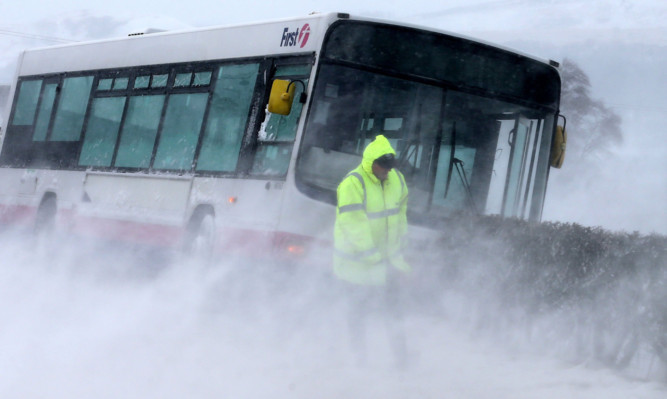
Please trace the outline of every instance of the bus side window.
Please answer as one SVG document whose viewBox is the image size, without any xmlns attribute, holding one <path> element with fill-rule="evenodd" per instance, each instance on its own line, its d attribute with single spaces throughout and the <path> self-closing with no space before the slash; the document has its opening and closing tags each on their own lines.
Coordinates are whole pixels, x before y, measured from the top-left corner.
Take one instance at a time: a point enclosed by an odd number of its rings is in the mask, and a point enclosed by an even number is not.
<svg viewBox="0 0 667 399">
<path fill-rule="evenodd" d="M 154 95 L 132 96 L 129 101 L 127 113 L 121 134 L 121 137 L 115 162 L 115 167 L 143 168 L 147 168 L 150 164 L 152 154 L 156 136 L 165 99 L 165 95 Z"/>
<path fill-rule="evenodd" d="M 17 126 L 28 126 L 33 124 L 38 101 L 42 85 L 42 80 L 22 81 L 20 86 L 17 103 L 12 122 L 12 125 Z"/>
<path fill-rule="evenodd" d="M 237 163 L 244 133 L 246 129 L 249 111 L 254 91 L 259 67 L 258 63 L 231 65 L 222 65 L 218 72 L 216 86 L 213 93 L 203 139 L 196 167 L 197 171 L 231 172 L 236 170 Z"/>
<path fill-rule="evenodd" d="M 274 77 L 295 81 L 300 81 L 304 84 L 295 82 L 296 87 L 295 98 L 290 114 L 286 115 L 274 114 L 267 112 L 258 136 L 258 146 L 250 174 L 268 176 L 284 176 L 287 172 L 298 123 L 303 106 L 298 100 L 308 83 L 308 76 L 311 68 L 311 64 L 301 64 L 299 65 L 288 65 L 278 66 Z"/>
<path fill-rule="evenodd" d="M 65 78 L 57 111 L 56 112 L 53 130 L 50 137 L 50 141 L 78 141 L 81 135 L 84 119 L 90 96 L 94 76 L 84 76 Z"/>
<path fill-rule="evenodd" d="M 125 97 L 107 97 L 94 99 L 92 109 L 92 114 L 88 123 L 87 132 L 85 136 L 79 161 L 79 165 L 86 166 L 98 166 L 107 167 L 111 165 L 112 160 L 126 99 Z"/>
<path fill-rule="evenodd" d="M 183 94 L 172 94 L 169 99 L 162 130 L 153 166 L 155 169 L 174 170 L 184 171 L 191 170 L 198 139 L 208 98 L 208 93 L 187 93 Z"/>
<path fill-rule="evenodd" d="M 57 83 L 47 83 L 44 88 L 38 112 L 33 135 L 33 141 L 45 141 L 47 136 L 49 123 L 51 119 L 52 111 L 56 95 Z"/>
</svg>

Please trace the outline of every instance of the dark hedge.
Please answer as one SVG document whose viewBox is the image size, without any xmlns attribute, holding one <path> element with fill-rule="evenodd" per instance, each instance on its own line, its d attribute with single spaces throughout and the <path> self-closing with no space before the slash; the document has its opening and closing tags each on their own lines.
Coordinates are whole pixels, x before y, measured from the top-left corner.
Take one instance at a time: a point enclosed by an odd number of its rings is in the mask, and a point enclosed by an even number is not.
<svg viewBox="0 0 667 399">
<path fill-rule="evenodd" d="M 568 223 L 533 223 L 496 217 L 480 217 L 473 220 L 466 218 L 450 221 L 439 226 L 444 235 L 426 244 L 416 244 L 414 256 L 436 276 L 441 289 L 463 283 L 492 296 L 498 307 L 498 317 L 520 314 L 523 321 L 528 324 L 554 314 L 567 328 L 553 327 L 558 333 L 554 339 L 572 343 L 580 360 L 591 359 L 618 369 L 626 368 L 640 354 L 656 357 L 667 370 L 667 237 L 655 234 L 643 235 L 638 233 L 614 232 L 597 227 L 589 227 Z"/>
</svg>

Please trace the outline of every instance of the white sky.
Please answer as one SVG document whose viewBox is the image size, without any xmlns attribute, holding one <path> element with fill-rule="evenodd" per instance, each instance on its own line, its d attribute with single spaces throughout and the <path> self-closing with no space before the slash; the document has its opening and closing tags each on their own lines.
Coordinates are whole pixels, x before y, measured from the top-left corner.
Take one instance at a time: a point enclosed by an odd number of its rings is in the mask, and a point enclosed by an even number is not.
<svg viewBox="0 0 667 399">
<path fill-rule="evenodd" d="M 472 0 L 450 0 L 442 4 L 426 0 L 399 1 L 377 0 L 354 1 L 350 0 L 322 0 L 315 3 L 308 1 L 270 2 L 258 0 L 235 2 L 214 0 L 168 1 L 159 4 L 146 0 L 118 0 L 107 2 L 93 2 L 82 0 L 61 0 L 53 3 L 42 0 L 4 1 L 0 6 L 0 47 L 7 47 L 8 42 L 29 44 L 10 33 L 15 32 L 64 38 L 83 39 L 81 32 L 64 32 L 55 25 L 65 22 L 80 19 L 82 15 L 111 18 L 117 21 L 138 21 L 150 24 L 157 23 L 168 28 L 187 26 L 225 25 L 304 15 L 314 11 L 336 11 L 408 22 L 465 33 L 497 42 L 504 42 L 520 39 L 554 45 L 591 40 L 627 41 L 667 45 L 667 4 L 659 0 L 632 1 L 622 0 Z M 92 26 L 87 31 L 95 31 Z"/>
<path fill-rule="evenodd" d="M 60 0 L 56 2 L 41 0 L 0 2 L 0 84 L 9 84 L 16 54 L 23 48 L 55 44 L 24 35 L 37 35 L 55 38 L 80 40 L 122 35 L 148 27 L 172 29 L 213 25 L 228 25 L 304 15 L 314 11 L 336 11 L 408 22 L 453 31 L 514 48 L 544 58 L 560 61 L 566 56 L 578 63 L 591 78 L 593 96 L 602 100 L 623 117 L 624 143 L 602 167 L 604 174 L 593 181 L 583 181 L 575 191 L 558 186 L 558 171 L 553 171 L 545 213 L 545 220 L 573 221 L 588 225 L 600 225 L 613 229 L 667 232 L 667 145 L 664 139 L 667 122 L 667 96 L 663 94 L 667 80 L 667 2 L 659 0 L 630 1 L 625 0 L 452 0 L 442 3 L 425 0 L 398 1 L 386 0 L 338 0 L 269 2 L 256 0 L 237 2 L 210 0 L 173 1 L 121 0 L 98 2 L 79 0 Z M 565 168 L 577 168 L 566 160 Z"/>
</svg>

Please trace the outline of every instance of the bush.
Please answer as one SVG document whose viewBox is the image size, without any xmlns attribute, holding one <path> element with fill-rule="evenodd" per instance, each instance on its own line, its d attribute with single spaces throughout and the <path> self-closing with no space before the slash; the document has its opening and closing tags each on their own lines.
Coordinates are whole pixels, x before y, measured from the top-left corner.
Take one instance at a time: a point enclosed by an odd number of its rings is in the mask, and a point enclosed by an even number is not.
<svg viewBox="0 0 667 399">
<path fill-rule="evenodd" d="M 498 317 L 512 317 L 514 323 L 518 313 L 523 321 L 530 324 L 543 319 L 557 320 L 569 328 L 555 329 L 560 332 L 554 339 L 571 343 L 579 360 L 592 360 L 618 369 L 627 368 L 639 353 L 646 353 L 658 359 L 667 367 L 667 237 L 659 235 L 642 235 L 638 233 L 612 232 L 599 228 L 566 223 L 533 223 L 496 217 L 481 217 L 472 221 L 466 219 L 452 220 L 440 227 L 447 233 L 430 243 L 429 253 L 446 252 L 440 259 L 439 285 L 464 284 L 468 287 L 474 286 L 481 292 L 494 295 L 492 300 L 498 308 Z"/>
</svg>

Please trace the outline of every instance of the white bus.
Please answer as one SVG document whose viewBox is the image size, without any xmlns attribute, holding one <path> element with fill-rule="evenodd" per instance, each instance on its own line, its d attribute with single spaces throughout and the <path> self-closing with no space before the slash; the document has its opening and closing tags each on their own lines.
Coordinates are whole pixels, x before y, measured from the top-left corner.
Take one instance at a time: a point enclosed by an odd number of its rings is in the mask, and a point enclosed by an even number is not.
<svg viewBox="0 0 667 399">
<path fill-rule="evenodd" d="M 446 32 L 334 13 L 256 24 L 147 34 L 25 51 L 21 53 L 4 120 L 0 158 L 0 221 L 38 228 L 53 226 L 63 232 L 163 245 L 183 245 L 203 239 L 222 251 L 250 246 L 252 253 L 300 254 L 311 245 L 330 242 L 335 214 L 335 190 L 342 177 L 359 163 L 364 146 L 381 132 L 392 142 L 410 190 L 409 219 L 412 226 L 427 226 L 465 212 L 540 220 L 559 108 L 560 80 L 556 62 L 544 61 Z M 297 93 L 287 116 L 266 110 L 272 86 L 276 80 Z"/>
</svg>

